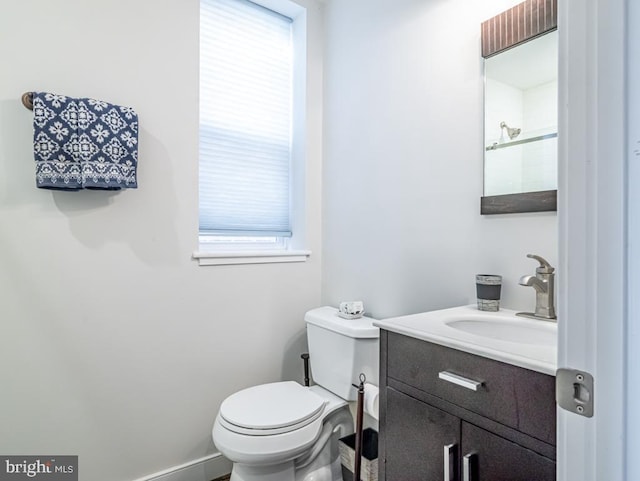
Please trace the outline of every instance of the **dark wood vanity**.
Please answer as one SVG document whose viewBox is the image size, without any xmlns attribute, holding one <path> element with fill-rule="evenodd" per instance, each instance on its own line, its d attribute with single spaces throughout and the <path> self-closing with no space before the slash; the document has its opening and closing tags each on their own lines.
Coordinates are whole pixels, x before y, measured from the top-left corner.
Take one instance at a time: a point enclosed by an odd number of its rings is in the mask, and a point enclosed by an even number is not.
<svg viewBox="0 0 640 481">
<path fill-rule="evenodd" d="M 379 479 L 390 481 L 525 481 L 550 481 L 556 479 L 556 426 L 555 377 L 381 329 L 380 340 L 380 406 Z M 464 387 L 441 378 L 460 376 L 463 383 L 472 382 Z"/>
</svg>

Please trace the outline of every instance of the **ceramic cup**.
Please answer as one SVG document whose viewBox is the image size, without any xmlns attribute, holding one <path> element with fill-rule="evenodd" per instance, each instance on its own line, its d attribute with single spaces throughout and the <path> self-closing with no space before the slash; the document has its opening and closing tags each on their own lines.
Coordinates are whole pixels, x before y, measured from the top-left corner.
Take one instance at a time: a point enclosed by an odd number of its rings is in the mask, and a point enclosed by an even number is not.
<svg viewBox="0 0 640 481">
<path fill-rule="evenodd" d="M 502 277 L 501 275 L 479 274 L 476 277 L 477 305 L 479 311 L 498 311 L 500 306 L 500 301 Z"/>
</svg>

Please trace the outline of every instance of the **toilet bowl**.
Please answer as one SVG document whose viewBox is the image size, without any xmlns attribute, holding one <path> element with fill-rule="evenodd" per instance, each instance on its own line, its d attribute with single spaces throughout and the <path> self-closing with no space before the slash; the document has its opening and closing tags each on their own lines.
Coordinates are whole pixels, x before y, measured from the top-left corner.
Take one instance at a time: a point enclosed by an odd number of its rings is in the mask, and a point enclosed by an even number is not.
<svg viewBox="0 0 640 481">
<path fill-rule="evenodd" d="M 292 381 L 277 382 L 250 387 L 229 396 L 221 405 L 213 426 L 212 435 L 215 445 L 222 454 L 233 462 L 232 481 L 342 481 L 337 439 L 353 432 L 353 421 L 347 402 L 355 397 L 356 391 L 350 384 L 357 382 L 360 373 L 364 372 L 368 379 L 378 379 L 378 328 L 374 327 L 370 318 L 347 320 L 338 318 L 336 309 L 325 307 L 308 311 L 306 317 L 312 375 L 316 380 L 323 379 L 323 384 L 306 387 Z"/>
<path fill-rule="evenodd" d="M 304 467 L 313 468 L 305 471 L 313 472 L 332 460 L 331 443 L 353 431 L 353 421 L 345 401 L 318 386 L 304 387 L 294 382 L 281 382 L 252 387 L 239 392 L 226 399 L 221 407 L 214 424 L 212 435 L 218 449 L 226 457 L 235 463 L 231 481 L 251 481 L 259 479 L 265 481 L 290 481 L 306 479 L 299 476 Z M 334 477 L 320 477 L 315 475 L 313 481 L 333 481 Z M 317 456 L 309 456 L 313 451 Z M 304 457 L 309 461 L 306 466 Z M 328 451 L 321 456 L 323 450 Z"/>
</svg>

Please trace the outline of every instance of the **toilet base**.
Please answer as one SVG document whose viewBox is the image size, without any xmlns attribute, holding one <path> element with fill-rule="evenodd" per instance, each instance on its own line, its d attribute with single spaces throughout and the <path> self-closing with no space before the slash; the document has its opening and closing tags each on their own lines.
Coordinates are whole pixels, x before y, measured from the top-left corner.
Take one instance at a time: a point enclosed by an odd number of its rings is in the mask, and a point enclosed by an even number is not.
<svg viewBox="0 0 640 481">
<path fill-rule="evenodd" d="M 314 464 L 296 472 L 292 462 L 266 468 L 263 466 L 257 467 L 238 464 L 234 465 L 230 481 L 254 481 L 258 479 L 261 481 L 282 481 L 286 480 L 297 481 L 342 481 L 342 468 L 339 457 L 328 464 L 320 463 Z"/>
<path fill-rule="evenodd" d="M 353 431 L 353 420 L 347 406 L 344 407 L 331 414 L 326 420 L 324 429 L 331 433 L 327 438 L 320 437 L 315 445 L 307 452 L 297 459 L 273 465 L 266 466 L 262 465 L 256 466 L 238 463 L 234 463 L 230 481 L 342 481 L 342 470 L 338 446 L 338 439 Z"/>
<path fill-rule="evenodd" d="M 342 481 L 342 469 L 339 455 L 332 460 L 328 460 L 331 450 L 329 443 L 315 462 L 310 465 L 296 471 L 295 469 L 294 462 L 290 462 L 268 467 L 262 466 L 257 467 L 239 464 L 234 464 L 230 480 L 231 481 Z"/>
<path fill-rule="evenodd" d="M 233 470 L 231 476 L 230 481 L 254 481 L 258 480 L 265 481 L 282 481 L 289 480 L 293 481 L 295 478 L 295 471 L 293 461 L 272 466 L 250 466 L 237 463 L 233 465 Z"/>
<path fill-rule="evenodd" d="M 309 467 L 312 469 L 305 469 L 297 471 L 295 477 L 295 481 L 342 481 L 342 469 L 339 456 L 328 464 L 316 465 Z"/>
</svg>

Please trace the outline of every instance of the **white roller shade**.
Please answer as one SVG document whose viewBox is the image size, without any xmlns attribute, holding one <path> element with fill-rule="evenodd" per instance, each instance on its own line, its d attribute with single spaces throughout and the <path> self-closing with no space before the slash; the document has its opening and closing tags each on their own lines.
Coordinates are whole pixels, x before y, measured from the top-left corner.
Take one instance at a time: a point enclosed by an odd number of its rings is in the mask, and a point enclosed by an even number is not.
<svg viewBox="0 0 640 481">
<path fill-rule="evenodd" d="M 245 0 L 202 0 L 200 36 L 200 141 L 199 220 L 201 233 L 231 235 L 290 236 L 290 166 L 291 152 L 292 62 L 291 19 Z"/>
</svg>

